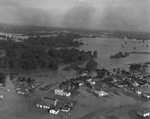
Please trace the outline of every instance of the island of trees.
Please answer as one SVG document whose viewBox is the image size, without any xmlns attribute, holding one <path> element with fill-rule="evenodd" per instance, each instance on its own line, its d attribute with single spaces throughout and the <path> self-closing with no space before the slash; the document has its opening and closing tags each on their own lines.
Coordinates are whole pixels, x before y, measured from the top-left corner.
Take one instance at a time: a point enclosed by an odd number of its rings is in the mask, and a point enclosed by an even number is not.
<svg viewBox="0 0 150 119">
<path fill-rule="evenodd" d="M 109 56 L 111 57 L 109 58 L 123 58 L 129 56 L 129 53 L 125 52 L 118 52 L 117 54 Z"/>
</svg>

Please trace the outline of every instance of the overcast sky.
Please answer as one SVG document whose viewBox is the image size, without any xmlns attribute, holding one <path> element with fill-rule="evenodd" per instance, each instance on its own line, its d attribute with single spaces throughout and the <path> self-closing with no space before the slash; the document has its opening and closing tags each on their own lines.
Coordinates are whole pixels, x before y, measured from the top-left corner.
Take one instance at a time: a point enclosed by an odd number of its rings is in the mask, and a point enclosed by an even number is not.
<svg viewBox="0 0 150 119">
<path fill-rule="evenodd" d="M 146 31 L 150 31 L 150 0 L 0 0 L 0 23 L 5 23 L 22 24 L 29 25 L 52 26 L 65 27 L 78 28 L 87 28 L 96 29 L 119 30 L 123 30 Z"/>
</svg>

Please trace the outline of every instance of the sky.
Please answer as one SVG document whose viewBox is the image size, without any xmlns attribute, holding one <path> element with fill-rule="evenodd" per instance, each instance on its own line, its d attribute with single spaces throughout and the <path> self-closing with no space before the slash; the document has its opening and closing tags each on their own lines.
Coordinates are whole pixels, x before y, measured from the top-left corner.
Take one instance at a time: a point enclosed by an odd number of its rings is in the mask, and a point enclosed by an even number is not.
<svg viewBox="0 0 150 119">
<path fill-rule="evenodd" d="M 81 28 L 107 30 L 118 30 L 141 31 L 149 31 L 150 33 L 150 0 L 0 0 L 0 23 L 18 24 L 25 25 L 49 26 L 58 27 Z"/>
</svg>

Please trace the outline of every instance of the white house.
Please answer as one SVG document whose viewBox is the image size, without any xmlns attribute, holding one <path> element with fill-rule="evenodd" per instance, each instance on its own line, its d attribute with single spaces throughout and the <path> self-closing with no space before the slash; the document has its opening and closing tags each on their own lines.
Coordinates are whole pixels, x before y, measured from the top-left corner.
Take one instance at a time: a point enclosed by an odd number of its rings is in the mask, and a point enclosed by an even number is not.
<svg viewBox="0 0 150 119">
<path fill-rule="evenodd" d="M 72 109 L 69 107 L 64 107 L 60 110 L 64 112 L 68 112 Z"/>
<path fill-rule="evenodd" d="M 85 72 L 80 75 L 82 76 L 87 76 L 88 74 L 89 73 Z"/>
<path fill-rule="evenodd" d="M 50 109 L 50 105 L 48 103 L 41 101 L 40 101 L 36 103 L 36 107 L 38 108 L 45 109 Z"/>
<path fill-rule="evenodd" d="M 96 82 L 91 79 L 86 80 L 92 85 L 95 85 Z"/>
<path fill-rule="evenodd" d="M 146 98 L 150 98 L 150 94 L 143 93 L 142 96 Z"/>
<path fill-rule="evenodd" d="M 140 85 L 136 82 L 134 82 L 131 84 L 135 87 L 138 87 Z"/>
<path fill-rule="evenodd" d="M 0 99 L 3 99 L 3 95 L 0 95 Z"/>
<path fill-rule="evenodd" d="M 50 109 L 47 111 L 51 114 L 58 114 L 60 110 L 59 108 L 55 107 Z"/>
<path fill-rule="evenodd" d="M 19 94 L 26 95 L 30 92 L 27 90 L 16 90 L 16 92 Z"/>
<path fill-rule="evenodd" d="M 140 91 L 136 91 L 134 92 L 138 95 L 141 95 L 143 93 Z"/>
<path fill-rule="evenodd" d="M 69 97 L 71 94 L 71 92 L 65 91 L 61 89 L 55 89 L 54 92 L 57 96 L 58 95 Z"/>
<path fill-rule="evenodd" d="M 84 84 L 85 83 L 81 82 L 80 81 L 79 86 L 83 86 Z"/>
<path fill-rule="evenodd" d="M 107 96 L 109 94 L 107 92 L 101 91 L 92 91 L 100 97 Z"/>
</svg>

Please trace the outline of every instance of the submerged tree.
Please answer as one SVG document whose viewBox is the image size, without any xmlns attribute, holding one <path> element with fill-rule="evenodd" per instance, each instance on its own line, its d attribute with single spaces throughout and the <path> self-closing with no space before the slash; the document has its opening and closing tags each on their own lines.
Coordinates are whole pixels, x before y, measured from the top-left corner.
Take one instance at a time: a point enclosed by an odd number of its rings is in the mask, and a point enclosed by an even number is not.
<svg viewBox="0 0 150 119">
<path fill-rule="evenodd" d="M 89 72 L 90 72 L 94 71 L 97 67 L 97 62 L 92 59 L 91 61 L 90 59 L 89 63 L 88 61 L 85 67 L 85 70 Z"/>
</svg>

